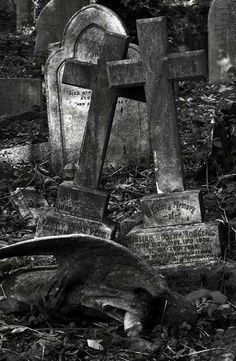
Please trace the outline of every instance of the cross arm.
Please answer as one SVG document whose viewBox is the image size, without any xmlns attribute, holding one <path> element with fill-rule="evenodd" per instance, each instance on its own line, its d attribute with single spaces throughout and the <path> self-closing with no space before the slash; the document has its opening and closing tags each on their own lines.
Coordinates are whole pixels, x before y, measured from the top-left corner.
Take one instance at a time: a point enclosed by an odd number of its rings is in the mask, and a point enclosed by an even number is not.
<svg viewBox="0 0 236 361">
<path fill-rule="evenodd" d="M 168 79 L 174 81 L 191 79 L 194 78 L 207 77 L 206 55 L 204 50 L 197 51 L 193 51 L 184 53 L 171 53 L 162 60 L 167 64 L 168 72 Z M 145 85 L 145 77 L 144 66 L 141 60 L 135 59 L 126 59 L 128 60 L 115 61 L 107 63 L 107 68 L 109 84 L 110 88 L 122 88 L 142 86 Z"/>
<path fill-rule="evenodd" d="M 145 84 L 145 78 L 144 73 L 143 66 L 142 62 L 138 59 L 127 59 L 125 60 L 109 62 L 107 64 L 108 81 L 109 81 L 110 88 L 121 88 L 134 87 L 141 86 Z"/>
<path fill-rule="evenodd" d="M 87 63 L 76 60 L 70 60 L 72 59 L 65 61 L 65 67 L 62 80 L 62 83 L 81 87 L 79 88 L 83 88 L 92 89 L 93 85 L 96 81 L 97 73 L 97 64 Z"/>
</svg>

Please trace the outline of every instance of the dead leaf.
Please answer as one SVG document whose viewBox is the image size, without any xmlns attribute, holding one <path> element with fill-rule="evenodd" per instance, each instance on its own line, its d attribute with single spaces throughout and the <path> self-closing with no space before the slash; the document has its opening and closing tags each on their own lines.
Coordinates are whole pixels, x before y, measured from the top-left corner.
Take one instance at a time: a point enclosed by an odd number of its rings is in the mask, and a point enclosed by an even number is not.
<svg viewBox="0 0 236 361">
<path fill-rule="evenodd" d="M 102 345 L 100 343 L 103 341 L 101 340 L 97 340 L 87 339 L 87 341 L 88 347 L 93 348 L 91 349 L 103 351 L 104 349 Z"/>
</svg>

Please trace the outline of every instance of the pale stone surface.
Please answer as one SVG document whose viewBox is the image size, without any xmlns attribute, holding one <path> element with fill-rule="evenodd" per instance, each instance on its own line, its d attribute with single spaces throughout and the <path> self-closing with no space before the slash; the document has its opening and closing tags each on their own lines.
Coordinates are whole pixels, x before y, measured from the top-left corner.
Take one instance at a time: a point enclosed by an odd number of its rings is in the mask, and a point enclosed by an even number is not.
<svg viewBox="0 0 236 361">
<path fill-rule="evenodd" d="M 143 197 L 141 201 L 141 208 L 143 212 L 144 216 L 144 225 L 147 227 L 154 227 L 167 225 L 190 224 L 195 223 L 202 222 L 202 198 L 199 190 L 191 190 L 189 191 L 179 192 L 175 192 L 167 194 L 155 194 Z"/>
<path fill-rule="evenodd" d="M 106 192 L 94 189 L 83 187 L 74 186 L 73 182 L 68 181 L 62 183 L 59 188 L 58 193 L 56 204 L 56 208 L 64 213 L 67 213 L 76 216 L 93 220 L 99 221 L 103 220 L 104 213 L 106 209 L 108 204 L 109 196 Z"/>
<path fill-rule="evenodd" d="M 26 112 L 33 109 L 32 108 L 34 105 L 41 106 L 42 96 L 42 92 L 41 79 L 29 78 L 0 78 L 0 115 L 11 114 L 16 114 Z"/>
<path fill-rule="evenodd" d="M 38 237 L 57 235 L 70 234 L 82 233 L 104 238 L 106 239 L 110 239 L 114 238 L 115 228 L 114 224 L 104 224 L 104 223 L 82 218 L 80 218 L 53 210 L 51 210 L 43 215 L 40 219 L 37 226 L 36 235 Z"/>
<path fill-rule="evenodd" d="M 49 158 L 50 151 L 50 147 L 48 143 L 43 143 L 33 144 L 29 144 L 22 146 L 17 146 L 0 150 L 0 161 L 8 163 L 14 165 L 18 165 L 24 161 L 25 162 L 29 162 L 29 163 L 37 161 L 46 160 L 47 156 Z"/>
<path fill-rule="evenodd" d="M 114 116 L 116 103 L 118 94 L 116 90 L 109 89 L 106 67 L 107 61 L 121 59 L 126 56 L 128 45 L 128 36 L 112 33 L 106 33 L 100 51 L 99 60 L 97 64 L 92 64 L 89 62 L 83 62 L 75 60 L 67 60 L 65 64 L 65 70 L 63 76 L 63 83 L 91 89 L 92 93 L 86 124 L 78 161 L 76 167 L 74 182 L 79 185 L 97 188 L 105 159 L 111 128 Z"/>
<path fill-rule="evenodd" d="M 209 55 L 209 82 L 227 82 L 235 80 L 236 74 L 236 0 L 213 0 L 209 13 L 208 22 Z"/>
<path fill-rule="evenodd" d="M 35 55 L 38 56 L 43 54 L 48 51 L 48 47 L 50 43 L 61 41 L 64 29 L 67 23 L 72 16 L 83 7 L 89 5 L 89 0 L 51 0 L 43 9 L 39 15 L 36 23 L 36 27 L 37 35 L 35 49 Z"/>
<path fill-rule="evenodd" d="M 17 24 L 16 28 L 18 33 L 21 33 L 24 27 L 26 26 L 33 25 L 33 7 L 32 0 L 16 0 L 16 10 Z"/>
<path fill-rule="evenodd" d="M 65 165 L 69 163 L 77 163 L 89 109 L 91 96 L 91 90 L 79 88 L 71 85 L 62 84 L 62 78 L 65 60 L 69 58 L 96 64 L 103 39 L 105 30 L 123 35 L 126 34 L 125 28 L 119 19 L 113 12 L 108 9 L 98 5 L 92 5 L 77 13 L 70 21 L 67 25 L 62 42 L 62 46 L 59 50 L 52 53 L 47 62 L 45 74 L 46 80 L 48 111 L 49 120 L 50 140 L 52 152 L 52 166 L 55 173 L 61 172 Z M 124 163 L 132 157 L 147 157 L 150 153 L 149 149 L 148 132 L 146 118 L 146 105 L 135 101 L 128 101 L 127 107 L 125 99 L 119 99 L 113 124 L 110 143 L 107 157 L 108 161 L 106 164 L 112 164 L 116 166 L 118 161 Z M 129 52 L 132 57 L 139 56 L 137 48 L 132 46 Z M 141 145 L 138 150 L 137 143 L 132 137 L 131 127 L 135 134 L 134 138 L 141 140 Z M 123 131 L 121 137 L 124 142 L 117 141 L 117 136 L 121 128 Z M 122 151 L 117 161 L 117 155 Z M 134 127 L 130 126 L 134 122 Z"/>
<path fill-rule="evenodd" d="M 189 79 L 202 77 L 206 77 L 206 63 L 204 51 L 189 52 L 182 54 L 169 54 L 168 30 L 166 24 L 166 19 L 163 17 L 148 19 L 138 20 L 137 25 L 141 63 L 136 61 L 132 62 L 127 60 L 114 63 L 107 63 L 109 83 L 111 88 L 121 89 L 132 87 L 134 84 L 142 86 L 145 79 L 145 93 L 148 112 L 148 119 L 149 123 L 156 179 L 158 193 L 165 193 L 184 190 L 183 171 L 175 103 L 175 98 L 172 81 L 183 79 Z"/>
<path fill-rule="evenodd" d="M 146 229 L 141 227 L 135 227 L 127 236 L 126 244 L 128 248 L 137 253 L 139 253 L 146 257 L 153 267 L 160 268 L 165 268 L 186 265 L 208 264 L 211 262 L 216 262 L 220 254 L 220 245 L 218 233 L 218 224 L 214 223 L 198 223 L 200 224 L 188 225 L 180 225 L 151 228 Z"/>
</svg>

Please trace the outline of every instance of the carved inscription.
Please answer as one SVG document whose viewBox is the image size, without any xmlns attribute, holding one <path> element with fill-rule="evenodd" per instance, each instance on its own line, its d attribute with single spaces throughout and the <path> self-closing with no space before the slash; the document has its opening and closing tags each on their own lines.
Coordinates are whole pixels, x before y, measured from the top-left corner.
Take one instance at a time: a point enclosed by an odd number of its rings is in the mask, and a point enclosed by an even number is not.
<svg viewBox="0 0 236 361">
<path fill-rule="evenodd" d="M 202 214 L 200 200 L 200 193 L 197 189 L 197 191 L 192 191 L 178 192 L 169 194 L 165 194 L 149 196 L 143 198 L 141 202 L 141 206 L 144 214 L 144 219 L 146 227 L 152 227 L 164 225 L 185 224 L 200 223 L 202 220 Z"/>
<path fill-rule="evenodd" d="M 61 214 L 54 212 L 50 213 L 52 214 L 48 213 L 41 219 L 37 229 L 37 236 L 39 237 L 53 235 L 58 235 L 78 233 L 83 233 L 100 237 L 102 237 L 110 240 L 114 231 L 114 227 L 108 227 L 102 223 L 96 222 L 89 220 Z"/>
<path fill-rule="evenodd" d="M 91 189 L 83 187 L 74 187 L 72 182 L 64 182 L 60 185 L 56 204 L 56 208 L 61 211 L 75 216 L 89 219 L 97 221 L 102 221 L 105 209 L 106 209 L 108 201 L 108 194 L 105 192 L 99 191 L 95 189 Z"/>
<path fill-rule="evenodd" d="M 157 267 L 164 266 L 183 265 L 200 263 L 211 262 L 217 259 L 219 252 L 218 225 L 214 224 L 203 224 L 188 226 L 179 226 L 161 227 L 150 229 L 135 228 L 128 235 L 128 247 L 137 252 L 137 249 L 150 261 L 152 265 Z"/>
</svg>

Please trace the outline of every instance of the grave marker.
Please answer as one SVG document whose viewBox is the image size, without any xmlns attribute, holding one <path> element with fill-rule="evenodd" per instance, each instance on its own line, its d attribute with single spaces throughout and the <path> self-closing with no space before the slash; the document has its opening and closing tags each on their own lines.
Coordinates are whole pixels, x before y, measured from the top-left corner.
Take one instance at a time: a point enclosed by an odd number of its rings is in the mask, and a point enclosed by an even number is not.
<svg viewBox="0 0 236 361">
<path fill-rule="evenodd" d="M 177 54 L 169 54 L 166 21 L 164 17 L 136 21 L 137 26 L 141 60 L 135 61 L 127 60 L 107 63 L 110 88 L 115 89 L 121 89 L 129 87 L 144 85 L 148 112 L 157 187 L 157 194 L 144 197 L 141 201 L 141 205 L 144 215 L 144 225 L 135 227 L 127 236 L 127 246 L 135 252 L 140 253 L 147 257 L 152 265 L 157 268 L 161 267 L 168 270 L 168 278 L 177 279 L 172 275 L 178 275 L 178 267 L 195 267 L 200 264 L 209 264 L 217 261 L 220 251 L 218 224 L 212 223 L 201 223 L 203 215 L 201 204 L 201 196 L 199 190 L 189 191 L 184 191 L 184 181 L 174 94 L 172 82 L 177 80 L 206 77 L 206 61 L 204 51 L 199 51 Z M 172 268 L 172 274 L 168 269 Z"/>
<path fill-rule="evenodd" d="M 88 46 L 93 52 L 96 51 L 96 56 L 93 57 L 94 62 L 86 61 L 78 61 L 72 60 L 69 65 L 69 72 L 71 81 L 75 87 L 75 89 L 83 87 L 92 91 L 91 103 L 89 109 L 84 139 L 81 151 L 75 178 L 75 182 L 63 182 L 59 188 L 55 212 L 49 216 L 53 222 L 51 225 L 51 234 L 55 234 L 59 230 L 63 233 L 67 230 L 75 229 L 74 224 L 76 221 L 78 230 L 84 229 L 91 234 L 99 234 L 111 238 L 114 231 L 114 226 L 107 226 L 103 223 L 104 215 L 107 206 L 108 198 L 108 194 L 97 189 L 100 173 L 103 165 L 117 98 L 117 90 L 111 91 L 109 90 L 106 68 L 106 64 L 108 60 L 122 59 L 125 55 L 127 51 L 127 43 L 128 39 L 125 34 L 106 33 L 97 28 L 92 26 L 93 22 L 87 21 L 87 25 L 88 33 L 83 32 Z M 48 223 L 49 217 L 45 219 L 37 233 L 40 235 L 48 234 Z M 61 223 L 62 216 L 66 220 L 62 228 L 58 227 Z M 84 10 L 86 15 L 88 15 L 91 7 Z M 100 14 L 95 11 L 92 16 Z M 81 53 L 81 58 L 87 54 Z"/>
<path fill-rule="evenodd" d="M 73 166 L 78 160 L 80 150 L 81 146 L 91 98 L 91 90 L 62 83 L 62 76 L 64 69 L 65 60 L 69 58 L 81 61 L 96 62 L 105 29 L 108 31 L 122 34 L 126 34 L 125 28 L 118 17 L 110 10 L 98 5 L 91 5 L 77 13 L 67 24 L 62 42 L 62 47 L 58 50 L 52 53 L 47 62 L 45 72 L 45 77 L 47 93 L 48 115 L 51 149 L 51 162 L 54 173 L 62 173 L 65 166 L 69 164 Z M 111 138 L 112 142 L 108 147 L 107 165 L 120 166 L 127 162 L 136 160 L 138 153 L 139 159 L 143 158 L 150 159 L 150 154 L 149 135 L 147 123 L 146 107 L 145 103 L 127 99 L 119 98 L 114 119 Z M 132 44 L 129 48 L 129 56 L 139 58 L 139 51 L 137 47 Z M 117 137 L 121 128 L 123 141 L 117 141 Z M 117 149 L 122 151 L 119 156 L 113 154 Z M 134 132 L 134 139 L 131 137 Z M 86 17 L 82 16 L 86 12 Z M 140 147 L 136 144 L 141 143 Z"/>
<path fill-rule="evenodd" d="M 208 19 L 209 59 L 209 82 L 227 82 L 235 80 L 236 74 L 236 0 L 213 0 L 209 13 Z"/>
<path fill-rule="evenodd" d="M 50 0 L 45 6 L 40 13 L 35 26 L 37 33 L 35 48 L 35 56 L 44 55 L 48 53 L 48 48 L 49 44 L 54 43 L 61 41 L 64 29 L 67 23 L 72 16 L 78 11 L 85 6 L 89 5 L 89 0 Z"/>
</svg>

